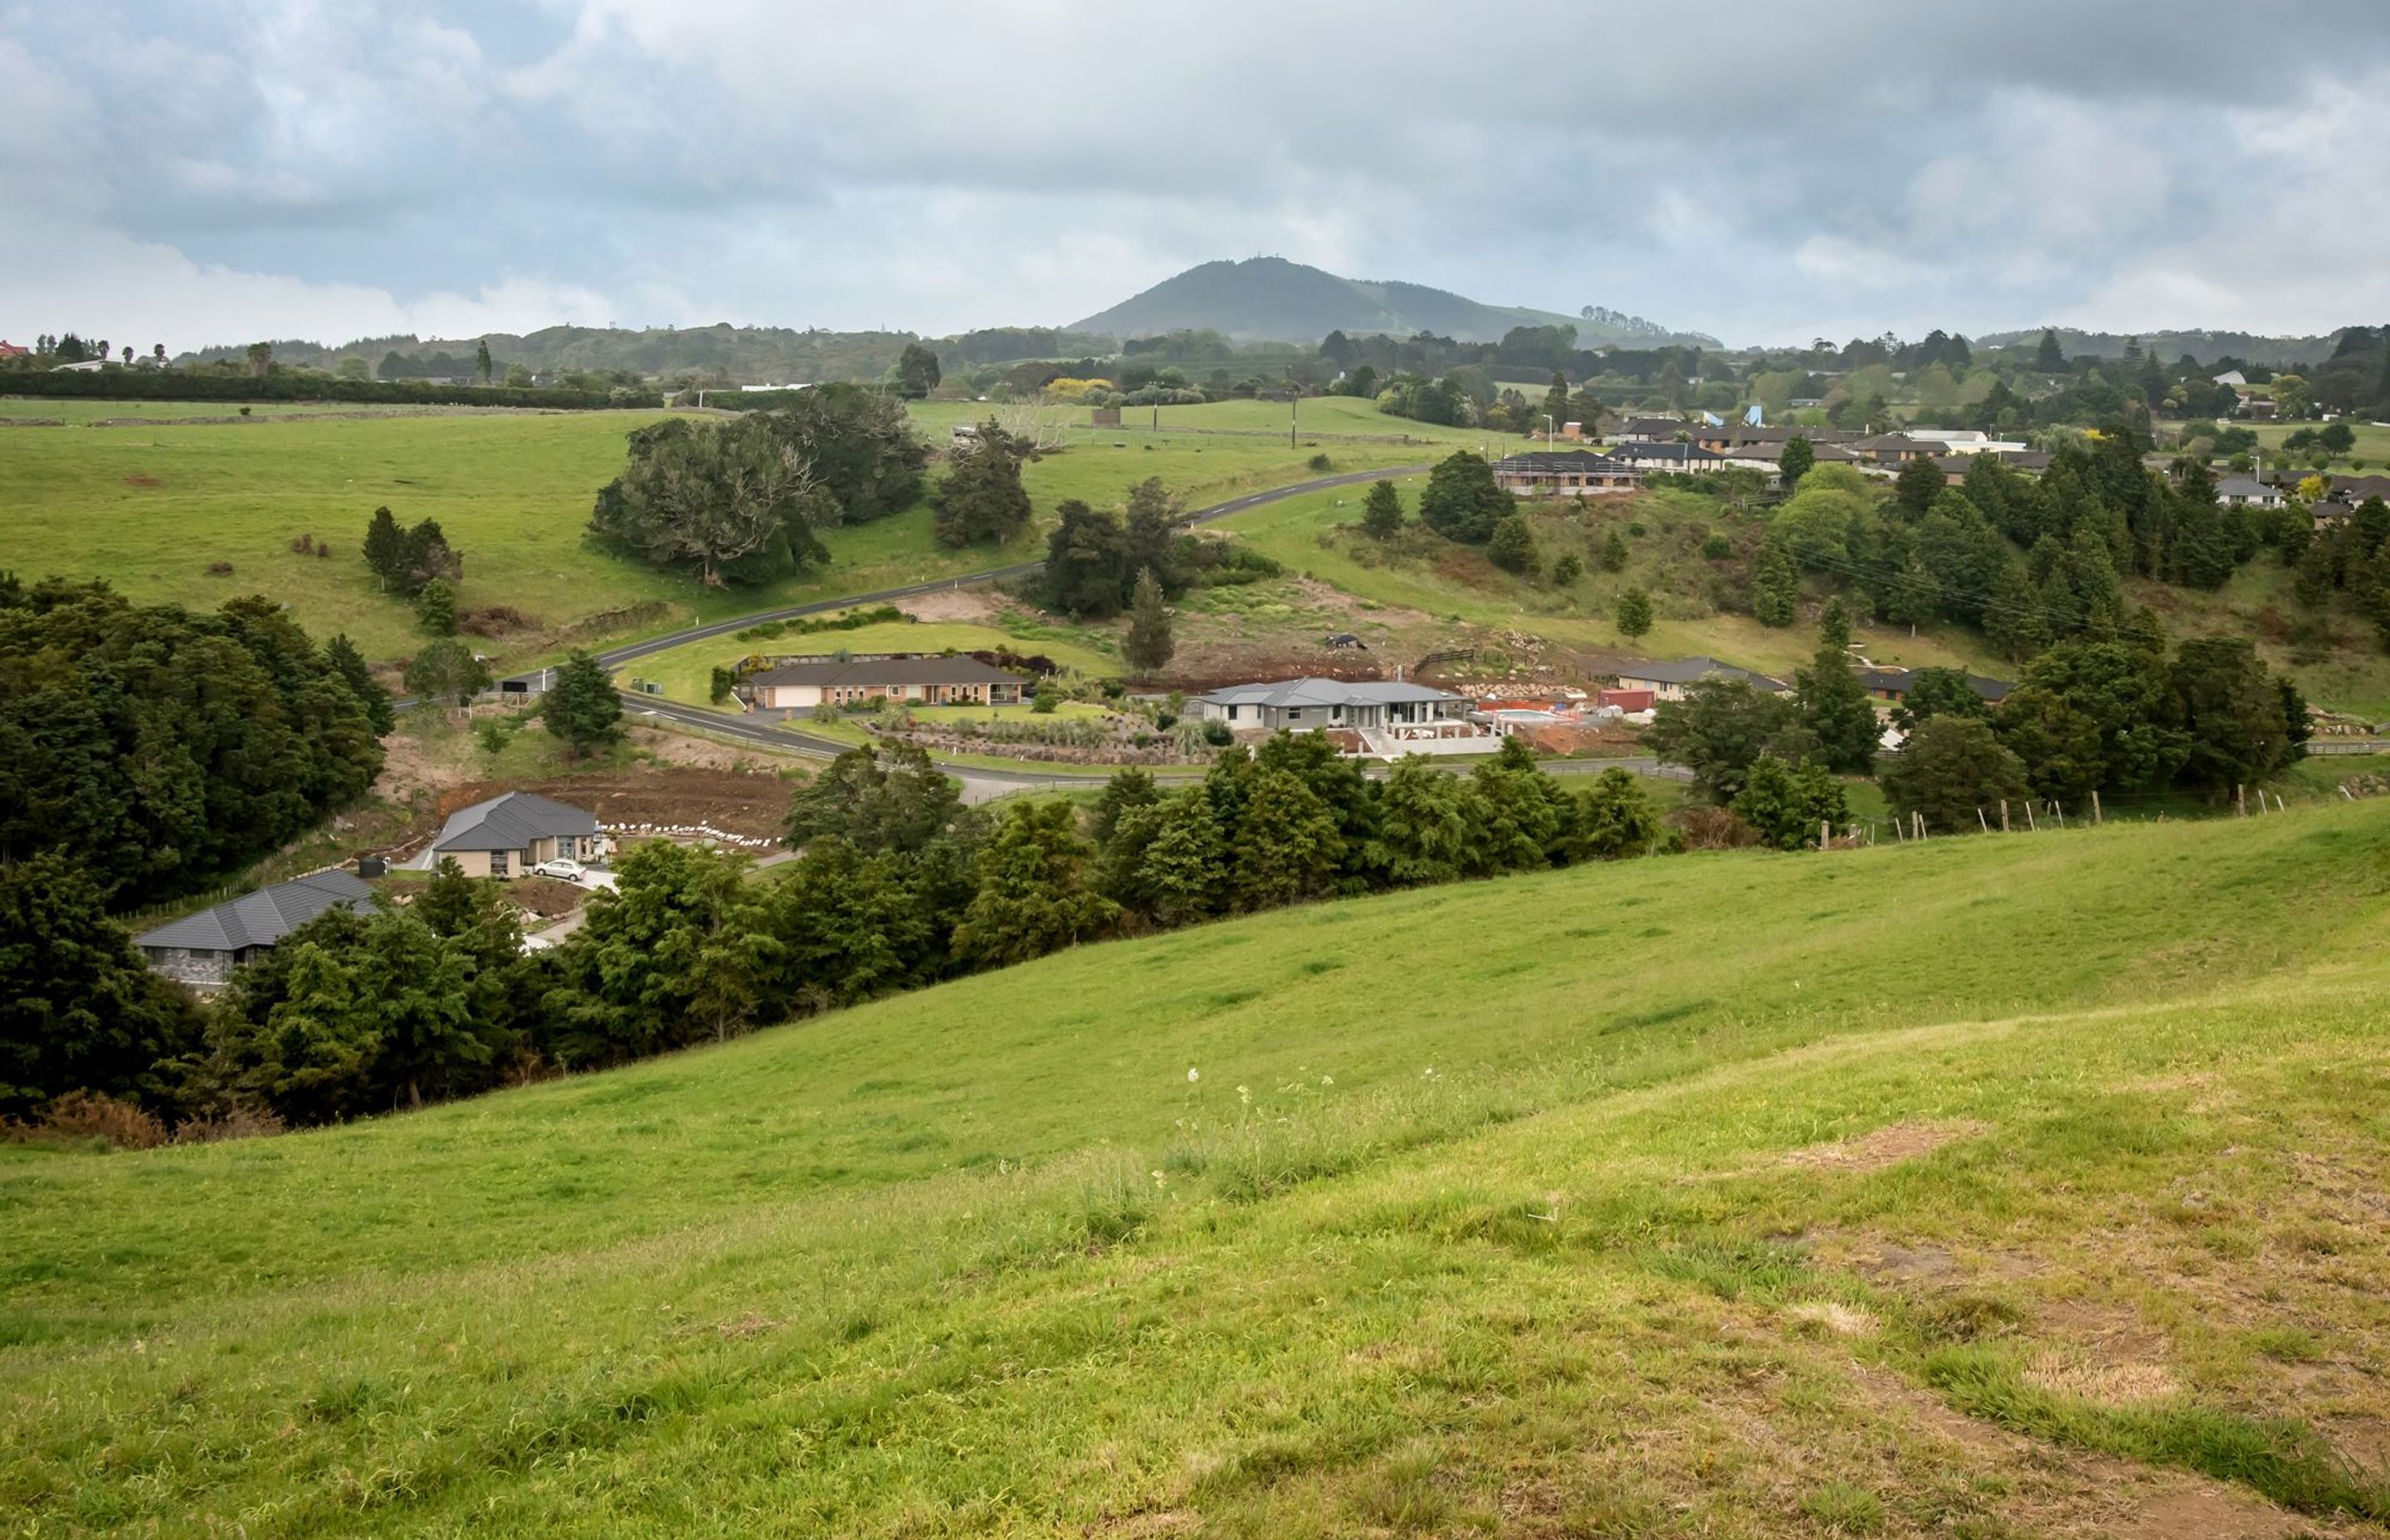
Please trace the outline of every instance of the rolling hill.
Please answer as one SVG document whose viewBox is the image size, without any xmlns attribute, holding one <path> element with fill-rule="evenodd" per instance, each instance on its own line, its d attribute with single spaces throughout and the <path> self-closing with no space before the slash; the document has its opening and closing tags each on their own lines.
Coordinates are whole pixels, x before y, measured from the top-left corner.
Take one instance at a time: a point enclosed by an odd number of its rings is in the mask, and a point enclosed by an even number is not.
<svg viewBox="0 0 2390 1540">
<path fill-rule="evenodd" d="M 1280 258 L 1258 257 L 1242 261 L 1216 261 L 1193 267 L 1106 310 L 1073 324 L 1070 329 L 1140 337 L 1185 329 L 1211 329 L 1238 340 L 1316 343 L 1329 333 L 1411 335 L 1423 330 L 1466 341 L 1497 342 L 1512 327 L 1565 325 L 1576 327 L 1581 347 L 1608 341 L 1647 347 L 1678 340 L 1715 348 L 1715 338 L 1673 332 L 1640 318 L 1601 312 L 1571 315 L 1539 310 L 1485 304 L 1445 290 L 1410 283 L 1354 280 Z"/>
<path fill-rule="evenodd" d="M 2242 820 L 1959 839 L 1834 854 L 1681 856 L 1326 905 L 1073 952 L 669 1059 L 311 1135 L 122 1155 L 0 1146 L 0 1494 L 23 1534 L 1137 1535 L 2374 1534 L 2389 1511 L 2390 1339 L 2380 1330 L 2390 1231 L 2382 1222 L 2390 809 L 2375 802 Z"/>
</svg>

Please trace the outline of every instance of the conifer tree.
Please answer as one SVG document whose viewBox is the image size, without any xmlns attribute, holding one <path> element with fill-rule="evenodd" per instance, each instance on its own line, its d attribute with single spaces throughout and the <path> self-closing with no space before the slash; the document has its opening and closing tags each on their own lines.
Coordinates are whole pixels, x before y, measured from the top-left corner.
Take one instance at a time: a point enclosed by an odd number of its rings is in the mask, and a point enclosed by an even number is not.
<svg viewBox="0 0 2390 1540">
<path fill-rule="evenodd" d="M 1631 587 L 1621 593 L 1614 622 L 1622 635 L 1631 640 L 1648 633 L 1653 622 L 1653 611 L 1648 594 L 1641 587 Z"/>
<path fill-rule="evenodd" d="M 1398 493 L 1393 481 L 1382 479 L 1373 484 L 1366 499 L 1361 526 L 1365 533 L 1381 541 L 1388 540 L 1399 532 L 1404 521 Z"/>
<path fill-rule="evenodd" d="M 1850 661 L 1847 651 L 1850 635 L 1848 613 L 1840 598 L 1829 600 L 1821 620 L 1819 644 L 1811 667 L 1797 674 L 1797 693 L 1803 723 L 1821 744 L 1827 769 L 1857 775 L 1872 768 L 1881 733 L 1871 703 Z"/>
<path fill-rule="evenodd" d="M 1150 568 L 1140 570 L 1132 598 L 1128 628 L 1123 645 L 1123 656 L 1140 674 L 1150 675 L 1165 666 L 1176 650 L 1171 620 L 1159 583 Z"/>
<path fill-rule="evenodd" d="M 541 704 L 542 714 L 550 733 L 569 745 L 575 757 L 583 757 L 620 738 L 621 701 L 605 669 L 585 651 L 575 650 L 560 669 Z"/>
</svg>

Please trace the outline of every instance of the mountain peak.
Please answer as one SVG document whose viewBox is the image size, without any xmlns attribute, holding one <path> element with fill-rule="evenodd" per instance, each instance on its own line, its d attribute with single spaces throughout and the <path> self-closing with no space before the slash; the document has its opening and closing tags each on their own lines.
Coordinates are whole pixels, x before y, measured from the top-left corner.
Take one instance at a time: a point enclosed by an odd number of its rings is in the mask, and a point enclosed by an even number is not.
<svg viewBox="0 0 2390 1540">
<path fill-rule="evenodd" d="M 1223 259 L 1199 263 L 1107 310 L 1073 323 L 1070 329 L 1128 336 L 1157 335 L 1185 329 L 1211 329 L 1239 340 L 1272 340 L 1313 344 L 1329 333 L 1411 335 L 1424 330 L 1463 341 L 1493 342 L 1516 327 L 1567 326 L 1575 328 L 1580 346 L 1616 341 L 1648 346 L 1671 341 L 1690 341 L 1715 347 L 1715 339 L 1672 331 L 1638 317 L 1589 305 L 1575 316 L 1531 308 L 1491 305 L 1438 289 L 1407 282 L 1353 280 L 1279 256 L 1264 255 L 1240 260 Z"/>
</svg>

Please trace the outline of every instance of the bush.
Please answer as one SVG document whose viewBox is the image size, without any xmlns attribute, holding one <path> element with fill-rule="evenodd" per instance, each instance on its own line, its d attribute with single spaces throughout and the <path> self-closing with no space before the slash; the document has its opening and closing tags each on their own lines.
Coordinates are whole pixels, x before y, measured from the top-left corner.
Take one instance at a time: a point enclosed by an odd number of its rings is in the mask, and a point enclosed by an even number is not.
<svg viewBox="0 0 2390 1540">
<path fill-rule="evenodd" d="M 1205 720 L 1201 725 L 1200 729 L 1204 742 L 1210 746 L 1224 747 L 1233 742 L 1234 735 L 1224 721 Z"/>
<path fill-rule="evenodd" d="M 1729 559 L 1733 553 L 1731 541 L 1723 533 L 1712 533 L 1703 542 L 1702 554 L 1704 558 L 1714 561 Z"/>
<path fill-rule="evenodd" d="M 1758 835 L 1746 822 L 1726 808 L 1696 804 L 1680 810 L 1673 819 L 1682 837 L 1683 848 L 1688 851 L 1728 850 L 1749 848 L 1758 843 Z"/>
<path fill-rule="evenodd" d="M 1332 469 L 1332 462 L 1330 456 L 1323 452 L 1312 456 L 1307 462 L 1308 468 L 1316 472 L 1327 472 Z"/>
<path fill-rule="evenodd" d="M 65 1092 L 54 1098 L 43 1122 L 31 1131 L 34 1136 L 67 1141 L 96 1140 L 112 1149 L 152 1149 L 168 1142 L 168 1130 L 159 1118 L 135 1104 L 95 1092 L 81 1089 Z"/>
</svg>

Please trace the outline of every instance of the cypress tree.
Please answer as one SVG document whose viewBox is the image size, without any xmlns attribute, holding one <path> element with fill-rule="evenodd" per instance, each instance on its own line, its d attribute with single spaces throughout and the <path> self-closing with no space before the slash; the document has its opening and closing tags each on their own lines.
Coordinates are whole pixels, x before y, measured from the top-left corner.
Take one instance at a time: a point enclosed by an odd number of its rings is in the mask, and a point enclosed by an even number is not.
<svg viewBox="0 0 2390 1540">
<path fill-rule="evenodd" d="M 576 650 L 559 672 L 542 704 L 542 713 L 550 733 L 569 745 L 577 758 L 620 738 L 621 702 L 605 670 L 586 652 Z"/>
<path fill-rule="evenodd" d="M 1373 484 L 1366 499 L 1361 527 L 1367 534 L 1381 541 L 1390 539 L 1398 533 L 1404 521 L 1398 493 L 1390 480 L 1381 480 Z"/>
<path fill-rule="evenodd" d="M 1151 674 L 1165 666 L 1176 649 L 1170 616 L 1160 585 L 1150 567 L 1139 571 L 1133 595 L 1128 629 L 1122 647 L 1125 660 L 1141 674 Z"/>
<path fill-rule="evenodd" d="M 404 585 L 408 551 L 406 537 L 397 523 L 391 508 L 384 506 L 376 508 L 369 521 L 363 546 L 364 558 L 369 570 L 389 585 Z"/>
</svg>

